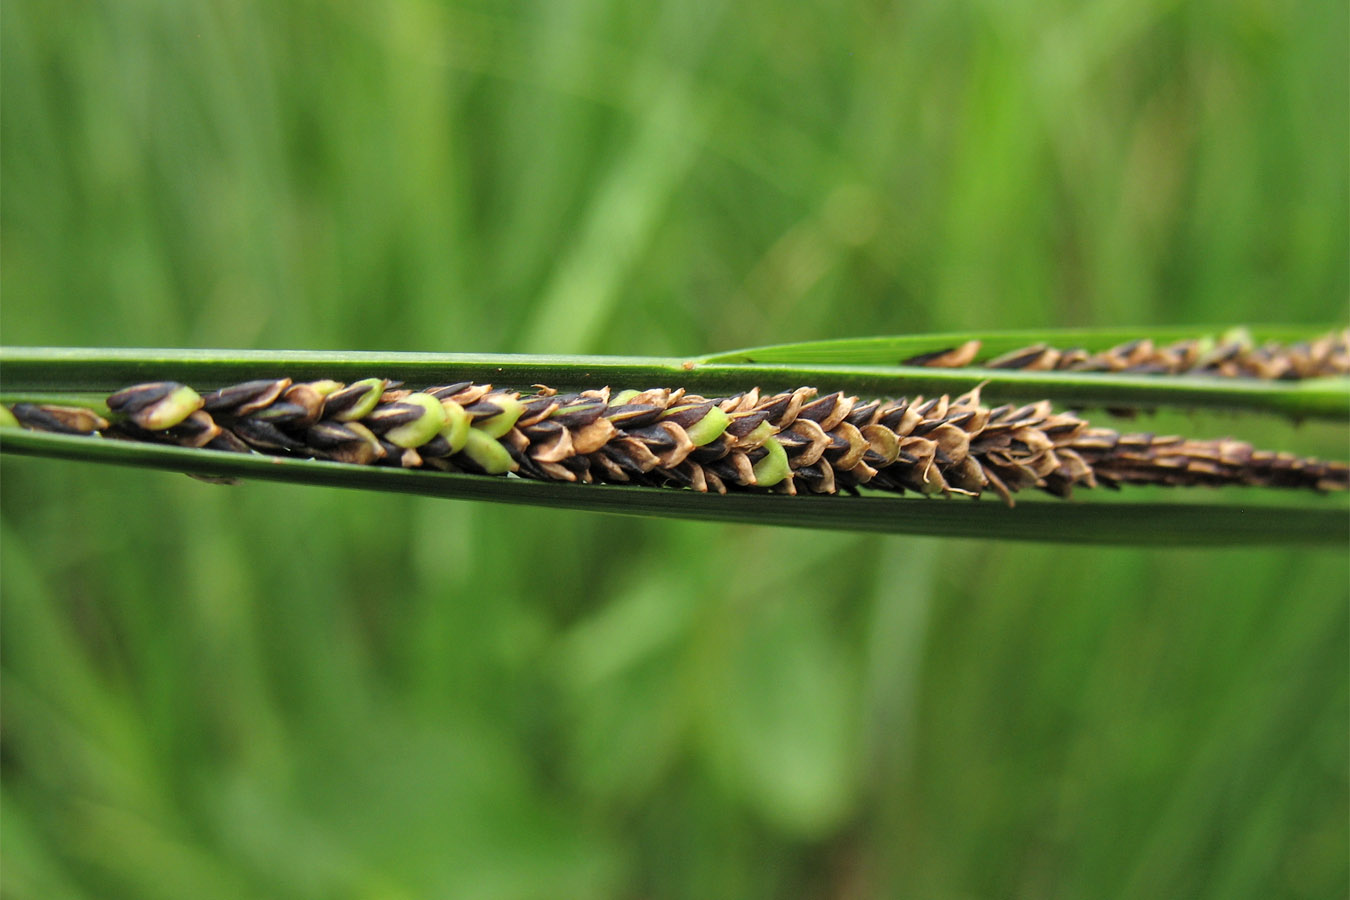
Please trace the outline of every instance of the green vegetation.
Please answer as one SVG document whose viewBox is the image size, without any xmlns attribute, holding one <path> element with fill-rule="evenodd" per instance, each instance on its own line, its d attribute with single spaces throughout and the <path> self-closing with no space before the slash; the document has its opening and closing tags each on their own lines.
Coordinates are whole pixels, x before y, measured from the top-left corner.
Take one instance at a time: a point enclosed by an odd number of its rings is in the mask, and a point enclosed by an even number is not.
<svg viewBox="0 0 1350 900">
<path fill-rule="evenodd" d="M 159 472 L 6 456 L 0 462 L 0 701 L 5 897 L 70 897 L 1337 897 L 1349 891 L 1346 759 L 1350 752 L 1350 608 L 1344 549 L 1138 549 L 985 542 L 657 520 L 260 482 L 225 488 Z M 172 346 L 663 355 L 673 360 L 768 343 L 935 331 L 1343 324 L 1349 284 L 1347 9 L 1335 3 L 921 3 L 845 11 L 829 4 L 560 4 L 70 3 L 0 3 L 0 337 L 7 345 Z M 1139 425 L 1345 459 L 1344 425 L 1169 412 Z"/>
</svg>

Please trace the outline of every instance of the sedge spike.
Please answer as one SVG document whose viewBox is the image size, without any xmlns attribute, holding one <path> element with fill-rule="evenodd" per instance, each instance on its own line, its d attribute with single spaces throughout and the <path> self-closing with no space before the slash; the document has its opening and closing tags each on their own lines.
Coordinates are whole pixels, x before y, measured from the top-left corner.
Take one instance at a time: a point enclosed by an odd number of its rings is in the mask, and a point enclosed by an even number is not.
<svg viewBox="0 0 1350 900">
<path fill-rule="evenodd" d="M 1074 414 L 1055 411 L 1049 401 L 986 408 L 977 388 L 959 396 L 865 401 L 836 392 L 821 396 L 811 387 L 764 396 L 758 391 L 711 399 L 678 389 L 592 390 L 567 395 L 539 386 L 532 395 L 467 382 L 415 391 L 375 377 L 347 386 L 331 381 L 295 383 L 288 379 L 250 381 L 202 395 L 181 384 L 162 382 L 132 386 L 109 397 L 110 421 L 79 407 L 20 404 L 1 408 L 0 425 L 237 452 L 258 452 L 336 461 L 584 483 L 624 483 L 718 492 L 745 489 L 828 494 L 866 489 L 977 497 L 990 490 L 1012 506 L 1014 493 L 1033 488 L 1067 498 L 1076 487 L 1239 485 L 1331 491 L 1350 488 L 1350 466 L 1262 450 L 1240 441 L 1190 439 L 1096 428 Z"/>
<path fill-rule="evenodd" d="M 1216 338 L 1197 338 L 1159 346 L 1148 338 L 1130 341 L 1093 354 L 1080 348 L 1053 347 L 1043 342 L 991 357 L 984 357 L 980 340 L 971 340 L 957 346 L 940 349 L 902 360 L 904 365 L 938 368 L 978 367 L 1007 370 L 1099 372 L 1179 375 L 1183 374 L 1275 380 L 1291 380 L 1350 375 L 1350 330 L 1332 332 L 1311 340 L 1285 344 L 1274 342 L 1257 344 L 1246 330 L 1238 327 Z"/>
</svg>

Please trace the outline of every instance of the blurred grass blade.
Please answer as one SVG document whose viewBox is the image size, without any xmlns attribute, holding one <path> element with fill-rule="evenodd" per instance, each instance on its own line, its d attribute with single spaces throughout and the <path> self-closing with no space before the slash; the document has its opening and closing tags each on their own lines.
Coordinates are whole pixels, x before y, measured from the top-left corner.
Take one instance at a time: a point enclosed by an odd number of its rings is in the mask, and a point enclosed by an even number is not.
<svg viewBox="0 0 1350 900">
<path fill-rule="evenodd" d="M 668 489 L 576 485 L 354 465 L 258 455 L 248 455 L 7 429 L 0 438 L 2 452 L 160 469 L 212 476 L 236 477 L 322 486 L 386 491 L 456 499 L 480 500 L 631 515 L 883 533 L 1081 543 L 1179 546 L 1290 543 L 1344 545 L 1350 538 L 1350 520 L 1340 504 L 1327 500 L 1325 506 L 1231 506 L 1222 504 L 1025 501 L 1012 510 L 995 502 L 866 497 L 735 494 L 723 496 Z"/>
<path fill-rule="evenodd" d="M 845 352 L 849 341 L 836 342 L 845 361 L 825 364 L 811 360 L 826 354 L 816 349 L 800 351 L 807 357 L 797 361 L 722 362 L 723 356 L 682 360 L 678 358 L 347 352 L 49 348 L 0 348 L 0 389 L 9 397 L 71 391 L 111 391 L 139 382 L 171 378 L 204 390 L 255 378 L 278 377 L 355 379 L 375 375 L 422 385 L 468 380 L 520 387 L 544 382 L 563 391 L 599 387 L 683 387 L 702 392 L 737 392 L 757 386 L 771 392 L 807 385 L 872 397 L 957 394 L 983 383 L 982 397 L 991 404 L 1049 399 L 1062 406 L 1143 408 L 1166 407 L 1222 409 L 1262 412 L 1290 417 L 1350 421 L 1350 379 L 1332 378 L 1288 382 L 1194 376 L 1171 377 L 1133 374 L 946 369 L 860 363 Z M 937 338 L 867 338 L 863 343 L 882 342 L 860 356 L 876 360 L 885 346 L 934 348 Z M 1017 334 L 1017 347 L 1055 333 Z M 1114 341 L 1123 333 L 1109 332 L 1104 340 Z"/>
</svg>

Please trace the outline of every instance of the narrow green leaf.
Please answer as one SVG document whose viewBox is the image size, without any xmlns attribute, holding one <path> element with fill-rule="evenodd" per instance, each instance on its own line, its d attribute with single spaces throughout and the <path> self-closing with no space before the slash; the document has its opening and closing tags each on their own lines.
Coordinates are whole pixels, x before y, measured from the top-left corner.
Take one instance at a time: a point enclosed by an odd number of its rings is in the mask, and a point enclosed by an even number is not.
<svg viewBox="0 0 1350 900">
<path fill-rule="evenodd" d="M 961 393 L 983 383 L 983 398 L 991 404 L 1049 399 L 1063 406 L 1140 408 L 1161 407 L 1202 408 L 1257 411 L 1291 417 L 1350 421 L 1350 379 L 1334 378 L 1284 382 L 1193 376 L 1168 377 L 1132 374 L 945 369 L 854 364 L 723 363 L 653 357 L 596 357 L 402 353 L 42 348 L 0 348 L 0 388 L 6 396 L 116 390 L 141 381 L 172 379 L 206 390 L 254 378 L 287 376 L 297 379 L 388 377 L 419 387 L 468 380 L 520 387 L 543 382 L 564 391 L 605 386 L 620 388 L 681 387 L 706 393 L 743 391 L 755 387 L 775 391 L 810 385 L 826 391 L 845 390 L 867 398 Z"/>
<path fill-rule="evenodd" d="M 652 357 L 609 357 L 387 352 L 275 351 L 267 350 L 194 350 L 122 348 L 49 348 L 1 347 L 0 352 L 0 387 L 6 394 L 75 391 L 110 391 L 141 382 L 172 379 L 205 391 L 246 380 L 286 376 L 299 380 L 335 378 L 349 382 L 368 377 L 384 377 L 423 387 L 465 380 L 516 386 L 543 382 L 562 389 L 649 382 L 653 385 L 678 383 L 683 373 L 682 360 Z"/>
<path fill-rule="evenodd" d="M 1059 542 L 1177 546 L 1287 543 L 1345 545 L 1350 538 L 1350 518 L 1340 498 L 1309 498 L 1304 506 L 1242 506 L 1217 503 L 1116 503 L 1028 500 L 1011 510 L 996 502 L 936 499 L 752 494 L 711 495 L 682 490 L 545 483 L 516 478 L 460 475 L 222 452 L 6 429 L 0 436 L 0 451 L 211 475 L 604 512 L 618 514 L 890 533 Z"/>
</svg>

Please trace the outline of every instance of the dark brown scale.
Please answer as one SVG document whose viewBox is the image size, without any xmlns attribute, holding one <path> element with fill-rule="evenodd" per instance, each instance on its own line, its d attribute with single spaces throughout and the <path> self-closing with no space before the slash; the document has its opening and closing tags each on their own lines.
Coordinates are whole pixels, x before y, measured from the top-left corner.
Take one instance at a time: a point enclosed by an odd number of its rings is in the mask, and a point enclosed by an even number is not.
<svg viewBox="0 0 1350 900">
<path fill-rule="evenodd" d="M 720 481 L 728 485 L 739 485 L 741 478 L 741 473 L 732 465 L 724 459 L 709 464 L 705 464 L 705 469 L 717 476 Z"/>
<path fill-rule="evenodd" d="M 680 408 L 662 415 L 658 413 L 657 417 L 685 428 L 689 428 L 703 420 L 715 404 L 710 401 L 692 405 L 685 408 Z M 635 419 L 632 424 L 639 427 L 651 423 Z M 628 407 L 619 407 L 623 409 Z"/>
<path fill-rule="evenodd" d="M 277 402 L 266 408 L 252 413 L 250 417 L 256 420 L 268 422 L 279 427 L 301 423 L 308 419 L 310 411 L 302 406 L 287 402 Z"/>
<path fill-rule="evenodd" d="M 908 401 L 901 401 L 893 406 L 887 408 L 883 408 L 882 414 L 878 417 L 877 422 L 893 431 L 899 428 L 902 421 L 909 408 Z"/>
<path fill-rule="evenodd" d="M 1088 373 L 1112 371 L 1112 366 L 1110 362 L 1106 357 L 1100 356 L 1091 356 L 1074 363 L 1067 368 L 1073 371 Z"/>
<path fill-rule="evenodd" d="M 252 448 L 244 441 L 230 430 L 223 430 L 206 445 L 206 449 L 238 453 L 252 453 Z"/>
<path fill-rule="evenodd" d="M 209 412 L 242 415 L 264 407 L 274 402 L 292 383 L 290 379 L 266 379 L 246 382 L 220 389 L 203 397 L 204 409 Z"/>
<path fill-rule="evenodd" d="M 598 400 L 584 400 L 577 403 L 563 406 L 551 414 L 551 420 L 569 429 L 583 427 L 592 423 L 601 417 L 607 408 L 605 402 Z"/>
<path fill-rule="evenodd" d="M 429 441 L 417 448 L 418 452 L 424 457 L 444 458 L 452 455 L 452 451 L 451 446 L 446 438 L 442 435 L 438 434 Z"/>
<path fill-rule="evenodd" d="M 644 475 L 648 470 L 636 461 L 620 447 L 611 444 L 602 449 L 601 453 L 621 469 L 633 475 Z"/>
<path fill-rule="evenodd" d="M 617 427 L 623 428 L 648 426 L 661 419 L 663 411 L 661 407 L 648 404 L 626 404 L 607 408 L 602 414 Z M 702 418 L 711 405 L 707 405 L 697 410 L 690 410 L 687 415 L 683 413 L 665 418 L 678 424 L 692 424 Z"/>
<path fill-rule="evenodd" d="M 728 435 L 724 434 L 691 452 L 690 458 L 696 462 L 703 464 L 714 462 L 726 456 L 730 451 L 735 441 Z"/>
<path fill-rule="evenodd" d="M 1081 348 L 1071 348 L 1062 352 L 1059 359 L 1056 364 L 1056 369 L 1063 370 L 1068 370 L 1073 369 L 1085 362 L 1089 358 L 1089 354 Z"/>
<path fill-rule="evenodd" d="M 835 432 L 827 433 L 830 442 L 826 450 L 826 454 L 836 454 L 841 453 L 849 449 L 850 445 L 847 439 L 843 436 Z"/>
<path fill-rule="evenodd" d="M 361 422 L 373 432 L 377 434 L 383 434 L 396 427 L 410 423 L 420 418 L 426 412 L 420 405 L 397 402 L 391 402 L 377 407 Z"/>
<path fill-rule="evenodd" d="M 589 459 L 585 456 L 577 455 L 563 461 L 560 465 L 572 472 L 580 477 L 589 475 Z"/>
<path fill-rule="evenodd" d="M 691 471 L 681 466 L 675 468 L 659 470 L 651 474 L 659 476 L 651 480 L 657 486 L 677 486 L 683 488 L 694 488 L 694 480 Z"/>
<path fill-rule="evenodd" d="M 970 353 L 962 353 L 970 344 L 959 347 L 950 347 L 935 351 L 919 354 L 902 360 L 900 364 L 904 366 L 948 368 L 961 366 L 970 362 L 978 345 L 976 342 L 976 347 L 970 349 Z"/>
<path fill-rule="evenodd" d="M 166 429 L 164 433 L 169 440 L 180 445 L 198 448 L 205 446 L 223 431 L 204 410 L 198 410 L 191 414 L 179 424 Z"/>
<path fill-rule="evenodd" d="M 726 429 L 726 433 L 735 438 L 742 438 L 748 435 L 768 419 L 768 414 L 762 410 L 748 413 L 733 415 Z"/>
<path fill-rule="evenodd" d="M 667 430 L 658 426 L 651 426 L 646 428 L 626 429 L 629 435 L 643 442 L 657 452 L 673 449 L 676 445 L 674 438 Z"/>
<path fill-rule="evenodd" d="M 881 407 L 881 403 L 875 400 L 864 404 L 856 405 L 845 420 L 856 427 L 860 428 L 871 423 L 874 416 Z"/>
<path fill-rule="evenodd" d="M 504 411 L 502 407 L 495 403 L 489 400 L 481 400 L 464 407 L 465 411 L 474 419 L 489 418 L 500 414 Z M 421 412 L 420 407 L 414 407 Z"/>
<path fill-rule="evenodd" d="M 353 385 L 339 390 L 327 396 L 325 400 L 324 409 L 325 415 L 332 417 L 338 416 L 346 412 L 359 403 L 373 389 L 368 385 Z M 378 387 L 374 388 L 382 393 L 383 389 Z M 390 384 L 385 381 L 385 388 Z"/>
<path fill-rule="evenodd" d="M 129 420 L 111 422 L 109 427 L 102 432 L 102 437 L 120 440 L 137 441 L 151 443 L 166 443 L 164 432 L 151 431 L 143 428 Z"/>
<path fill-rule="evenodd" d="M 472 385 L 472 382 L 464 381 L 455 384 L 428 389 L 426 392 L 437 399 L 443 400 L 451 398 Z M 539 398 L 546 400 L 551 398 Z"/>
<path fill-rule="evenodd" d="M 35 430 L 58 433 L 82 435 L 91 433 L 94 429 L 84 428 L 74 423 L 71 416 L 66 416 L 40 405 L 25 403 L 17 403 L 10 408 L 18 422 L 26 427 Z"/>
<path fill-rule="evenodd" d="M 1013 406 L 1009 404 L 1004 404 L 990 410 L 988 422 L 992 425 L 1004 421 L 1013 410 Z"/>
<path fill-rule="evenodd" d="M 550 396 L 540 396 L 532 399 L 522 401 L 523 403 L 522 419 L 534 418 L 546 415 L 562 405 L 556 397 Z M 433 393 L 439 399 L 445 399 Z"/>
<path fill-rule="evenodd" d="M 304 449 L 305 445 L 287 435 L 271 423 L 247 417 L 234 422 L 231 428 L 237 435 L 254 448 L 262 450 L 283 450 L 297 452 Z"/>
<path fill-rule="evenodd" d="M 309 427 L 305 433 L 305 444 L 323 449 L 327 449 L 346 443 L 362 440 L 361 435 L 340 422 L 323 421 Z"/>
<path fill-rule="evenodd" d="M 803 405 L 799 413 L 799 417 L 819 422 L 826 420 L 834 411 L 842 396 L 840 393 L 833 393 L 820 398 L 810 403 Z"/>
<path fill-rule="evenodd" d="M 1044 424 L 1040 429 L 1046 434 L 1053 437 L 1069 435 L 1074 433 L 1081 429 L 1083 423 L 1076 419 Z"/>
<path fill-rule="evenodd" d="M 918 415 L 926 419 L 931 411 L 940 403 L 941 398 L 933 398 L 913 407 L 913 411 Z"/>
<path fill-rule="evenodd" d="M 945 417 L 941 419 L 927 419 L 919 423 L 911 430 L 910 434 L 914 436 L 923 436 L 930 433 L 947 422 L 948 418 Z"/>
<path fill-rule="evenodd" d="M 775 437 L 790 456 L 813 445 L 814 441 L 797 431 L 779 432 Z"/>
<path fill-rule="evenodd" d="M 508 452 L 518 467 L 518 474 L 524 477 L 540 480 L 550 480 L 542 468 L 527 452 L 514 448 L 508 447 Z"/>
<path fill-rule="evenodd" d="M 825 486 L 834 487 L 834 480 L 833 473 L 827 478 L 825 464 L 818 463 L 795 468 L 793 474 L 805 486 L 811 491 L 817 493 L 825 492 Z"/>
<path fill-rule="evenodd" d="M 784 392 L 776 395 L 766 402 L 760 404 L 760 408 L 766 415 L 767 420 L 777 423 L 787 412 L 793 400 L 793 392 Z"/>
<path fill-rule="evenodd" d="M 1122 359 L 1127 358 L 1132 355 L 1147 343 L 1152 343 L 1145 338 L 1141 338 L 1132 340 L 1111 349 L 1109 353 Z"/>
<path fill-rule="evenodd" d="M 1039 344 L 1003 355 L 984 363 L 985 368 L 1004 369 L 1022 369 L 1044 356 L 1049 348 L 1043 344 Z"/>
<path fill-rule="evenodd" d="M 378 440 L 381 447 L 382 453 L 377 462 L 378 464 L 396 467 L 401 467 L 404 449 L 382 438 Z"/>
<path fill-rule="evenodd" d="M 940 424 L 947 424 L 959 427 L 963 427 L 967 424 L 976 416 L 976 410 L 965 410 L 952 413 L 942 419 Z"/>
</svg>

